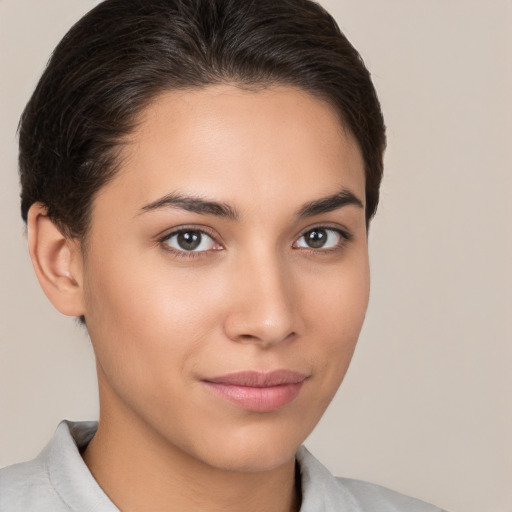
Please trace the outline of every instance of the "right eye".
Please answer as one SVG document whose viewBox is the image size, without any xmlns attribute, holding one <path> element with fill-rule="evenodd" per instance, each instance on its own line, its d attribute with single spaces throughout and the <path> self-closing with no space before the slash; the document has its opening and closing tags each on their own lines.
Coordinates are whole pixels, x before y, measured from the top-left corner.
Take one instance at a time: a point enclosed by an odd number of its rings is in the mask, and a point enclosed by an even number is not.
<svg viewBox="0 0 512 512">
<path fill-rule="evenodd" d="M 222 248 L 212 237 L 203 231 L 195 229 L 181 229 L 171 233 L 161 240 L 161 242 L 173 250 L 180 252 L 203 252 L 213 250 L 218 250 Z"/>
</svg>

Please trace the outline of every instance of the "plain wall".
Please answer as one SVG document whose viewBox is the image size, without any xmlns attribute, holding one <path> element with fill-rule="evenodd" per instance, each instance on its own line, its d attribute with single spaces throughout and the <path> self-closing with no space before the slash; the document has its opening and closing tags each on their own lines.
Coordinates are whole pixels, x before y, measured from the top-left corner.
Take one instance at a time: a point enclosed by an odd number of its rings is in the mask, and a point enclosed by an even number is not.
<svg viewBox="0 0 512 512">
<path fill-rule="evenodd" d="M 323 0 L 349 38 L 361 52 L 374 77 L 387 123 L 389 141 L 380 209 L 370 231 L 372 294 L 367 320 L 351 367 L 340 392 L 306 445 L 336 474 L 369 480 L 437 504 L 454 512 L 512 512 L 512 321 L 512 157 L 512 3 L 507 0 Z M 27 253 L 18 201 L 16 123 L 54 46 L 73 22 L 96 3 L 89 0 L 0 0 L 0 241 L 0 466 L 34 457 L 47 442 L 60 419 L 95 419 L 98 412 L 93 355 L 86 334 L 74 321 L 55 312 L 38 287 Z"/>
</svg>

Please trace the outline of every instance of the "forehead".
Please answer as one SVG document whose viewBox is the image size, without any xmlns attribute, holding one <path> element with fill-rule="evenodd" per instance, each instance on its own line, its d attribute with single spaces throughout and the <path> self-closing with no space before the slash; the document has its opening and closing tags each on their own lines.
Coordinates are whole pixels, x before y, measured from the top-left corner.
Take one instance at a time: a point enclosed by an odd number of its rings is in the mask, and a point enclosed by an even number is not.
<svg viewBox="0 0 512 512">
<path fill-rule="evenodd" d="M 326 102 L 296 88 L 280 86 L 249 90 L 230 85 L 219 85 L 198 89 L 167 92 L 154 100 L 142 113 L 136 128 L 122 151 L 122 165 L 117 175 L 98 196 L 113 195 L 127 207 L 141 208 L 161 195 L 173 192 L 211 197 L 237 205 L 242 209 L 264 203 L 271 204 L 293 198 L 298 203 L 334 193 L 343 187 L 349 189 L 364 202 L 364 167 L 359 147 L 350 133 L 343 125 L 337 112 Z"/>
</svg>

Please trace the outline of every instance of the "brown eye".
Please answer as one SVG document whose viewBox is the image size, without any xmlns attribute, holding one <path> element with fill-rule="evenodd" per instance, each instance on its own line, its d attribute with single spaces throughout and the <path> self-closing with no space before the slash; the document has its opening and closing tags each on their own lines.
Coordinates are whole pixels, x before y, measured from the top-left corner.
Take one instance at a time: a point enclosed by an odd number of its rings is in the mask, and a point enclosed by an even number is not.
<svg viewBox="0 0 512 512">
<path fill-rule="evenodd" d="M 201 233 L 196 231 L 184 231 L 177 234 L 177 243 L 181 249 L 189 251 L 197 249 L 200 246 L 202 237 Z"/>
<path fill-rule="evenodd" d="M 170 234 L 163 242 L 164 243 L 171 248 L 177 251 L 190 252 L 201 252 L 215 249 L 217 244 L 209 235 L 200 230 L 188 229 L 183 229 Z"/>
<path fill-rule="evenodd" d="M 294 243 L 293 247 L 296 248 L 323 249 L 328 249 L 335 248 L 340 245 L 345 237 L 340 231 L 330 228 L 320 228 L 311 229 L 306 232 Z"/>
<path fill-rule="evenodd" d="M 309 247 L 314 248 L 321 248 L 326 244 L 328 237 L 326 230 L 322 229 L 315 229 L 307 232 L 304 236 L 305 242 Z"/>
</svg>

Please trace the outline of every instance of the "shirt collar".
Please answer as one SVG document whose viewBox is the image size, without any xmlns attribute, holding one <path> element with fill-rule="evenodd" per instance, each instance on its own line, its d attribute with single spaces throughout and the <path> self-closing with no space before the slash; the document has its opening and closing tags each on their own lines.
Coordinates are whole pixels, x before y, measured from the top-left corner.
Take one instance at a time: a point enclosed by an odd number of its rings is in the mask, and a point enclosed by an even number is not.
<svg viewBox="0 0 512 512">
<path fill-rule="evenodd" d="M 93 437 L 97 429 L 97 422 L 92 421 L 84 422 L 73 422 L 65 420 L 60 423 L 53 438 L 40 456 L 45 458 L 51 483 L 61 498 L 69 505 L 72 510 L 87 510 L 91 512 L 119 512 L 118 508 L 111 502 L 92 475 L 83 460 L 80 453 L 88 444 Z M 335 477 L 302 445 L 296 455 L 301 478 L 302 502 L 300 512 L 327 512 L 340 503 L 340 488 Z M 345 497 L 347 505 L 352 503 L 353 499 L 347 493 Z"/>
</svg>

